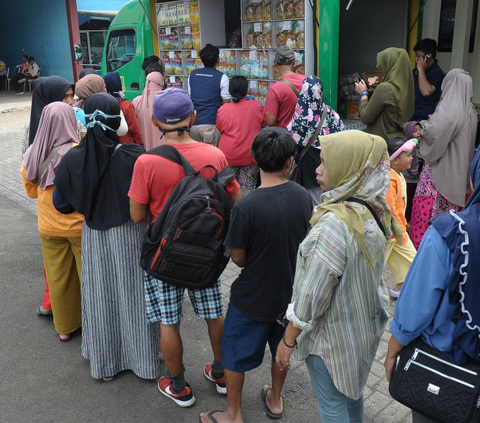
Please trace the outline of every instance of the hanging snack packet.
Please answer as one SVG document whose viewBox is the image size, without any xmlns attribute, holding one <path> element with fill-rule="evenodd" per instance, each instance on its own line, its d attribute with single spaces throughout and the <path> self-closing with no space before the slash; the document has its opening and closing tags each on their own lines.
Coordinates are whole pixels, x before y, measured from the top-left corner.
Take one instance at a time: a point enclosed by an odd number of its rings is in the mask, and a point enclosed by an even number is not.
<svg viewBox="0 0 480 423">
<path fill-rule="evenodd" d="M 290 19 L 295 18 L 295 1 L 293 0 L 284 0 L 284 19 Z"/>
<path fill-rule="evenodd" d="M 193 25 L 198 25 L 199 23 L 199 9 L 198 0 L 195 0 L 190 2 L 190 23 Z"/>
<path fill-rule="evenodd" d="M 262 0 L 254 0 L 255 6 L 255 13 L 254 20 L 262 20 Z"/>
<path fill-rule="evenodd" d="M 190 24 L 190 3 L 188 2 L 180 2 L 178 3 L 177 4 L 177 14 L 178 24 L 181 25 L 186 25 Z"/>
<path fill-rule="evenodd" d="M 183 89 L 183 77 L 175 77 L 175 84 L 174 82 L 173 87 Z"/>
<path fill-rule="evenodd" d="M 167 34 L 166 33 L 166 28 L 159 28 L 159 40 L 160 48 L 163 49 L 168 49 L 169 43 L 169 39 Z"/>
<path fill-rule="evenodd" d="M 193 44 L 191 36 L 191 27 L 187 27 L 180 28 L 180 38 L 181 44 L 183 49 L 191 49 L 193 48 Z"/>
<path fill-rule="evenodd" d="M 305 11 L 304 0 L 296 0 L 295 3 L 295 17 L 298 18 L 304 18 L 305 16 Z"/>
<path fill-rule="evenodd" d="M 296 41 L 296 47 L 294 48 L 305 48 L 305 22 L 303 21 L 296 21 L 295 26 L 294 33 L 294 37 Z"/>
<path fill-rule="evenodd" d="M 203 62 L 201 61 L 200 57 L 196 57 L 198 58 L 195 58 L 195 61 L 196 69 L 199 69 L 204 68 Z"/>
<path fill-rule="evenodd" d="M 177 25 L 178 21 L 177 16 L 177 5 L 174 3 L 168 5 L 168 25 Z"/>
<path fill-rule="evenodd" d="M 176 49 L 179 47 L 178 28 L 170 28 L 170 34 L 168 35 L 169 43 L 169 47 L 165 47 L 171 49 Z M 168 34 L 168 30 L 167 28 L 167 32 Z"/>
<path fill-rule="evenodd" d="M 163 26 L 168 25 L 168 5 L 166 4 L 157 4 L 157 8 L 159 5 L 159 8 L 157 16 L 157 24 Z"/>
<path fill-rule="evenodd" d="M 283 19 L 285 18 L 284 1 L 285 0 L 277 0 L 276 7 L 276 19 Z"/>
<path fill-rule="evenodd" d="M 256 48 L 256 41 L 257 35 L 254 31 L 254 25 L 252 25 L 246 35 L 246 40 L 247 48 Z"/>
<path fill-rule="evenodd" d="M 265 21 L 268 20 L 270 20 L 272 17 L 272 10 L 271 1 L 273 0 L 263 0 L 262 5 L 262 15 L 261 19 Z"/>
<path fill-rule="evenodd" d="M 196 69 L 195 60 L 196 59 L 192 57 L 192 53 L 190 52 L 189 51 L 186 55 L 185 61 L 186 73 L 189 75 L 192 71 Z"/>
<path fill-rule="evenodd" d="M 175 57 L 171 59 L 171 61 L 173 69 L 173 73 L 177 75 L 183 75 L 182 57 L 182 53 L 180 52 L 175 52 Z"/>
<path fill-rule="evenodd" d="M 253 21 L 255 20 L 256 8 L 255 3 L 254 5 L 253 1 L 249 1 L 251 2 L 248 2 L 245 8 L 245 20 L 248 21 Z"/>
<path fill-rule="evenodd" d="M 191 29 L 191 36 L 193 47 L 193 49 L 198 50 L 202 49 L 201 48 L 200 29 L 198 25 L 196 26 L 192 26 Z"/>
<path fill-rule="evenodd" d="M 268 49 L 269 49 L 273 47 L 272 40 L 272 23 L 270 22 L 267 22 L 263 23 L 263 47 L 261 48 Z"/>
<path fill-rule="evenodd" d="M 169 55 L 169 53 L 164 53 L 162 57 L 162 62 L 164 66 L 165 72 L 167 74 L 174 74 L 173 69 Z"/>
</svg>

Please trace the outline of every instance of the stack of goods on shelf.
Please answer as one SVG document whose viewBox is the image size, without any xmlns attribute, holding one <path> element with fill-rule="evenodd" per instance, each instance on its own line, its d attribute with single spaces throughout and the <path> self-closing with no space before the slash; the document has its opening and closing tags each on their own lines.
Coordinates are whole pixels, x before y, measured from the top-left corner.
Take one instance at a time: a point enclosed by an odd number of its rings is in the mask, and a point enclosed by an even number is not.
<svg viewBox="0 0 480 423">
<path fill-rule="evenodd" d="M 237 74 L 236 57 L 236 50 L 220 50 L 220 60 L 219 65 L 217 69 L 221 72 L 228 76 L 227 77 L 231 78 Z"/>
<path fill-rule="evenodd" d="M 241 57 L 240 74 L 241 75 L 248 79 L 269 79 L 268 70 L 268 52 L 264 51 L 248 50 L 246 51 L 241 51 L 240 53 Z"/>
</svg>

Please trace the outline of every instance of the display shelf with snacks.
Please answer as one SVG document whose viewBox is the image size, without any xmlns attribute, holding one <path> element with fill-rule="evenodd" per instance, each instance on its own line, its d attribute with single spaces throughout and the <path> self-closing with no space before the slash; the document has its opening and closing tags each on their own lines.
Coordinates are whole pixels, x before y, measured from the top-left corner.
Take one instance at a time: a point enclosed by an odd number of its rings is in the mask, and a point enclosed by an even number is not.
<svg viewBox="0 0 480 423">
<path fill-rule="evenodd" d="M 166 83 L 168 87 L 182 87 L 187 90 L 188 76 L 192 70 L 204 67 L 199 57 L 199 51 L 203 45 L 210 43 L 214 45 L 225 45 L 224 6 L 215 0 L 193 0 L 191 1 L 180 1 L 157 3 L 157 19 L 159 55 L 165 67 Z"/>
<path fill-rule="evenodd" d="M 241 4 L 242 32 L 242 44 L 244 48 L 240 53 L 240 70 L 239 74 L 245 76 L 249 81 L 249 89 L 254 93 L 259 93 L 253 97 L 263 100 L 265 92 L 265 81 L 269 86 L 274 82 L 280 79 L 280 75 L 274 64 L 275 53 L 277 48 L 283 46 L 290 46 L 295 52 L 295 72 L 303 74 L 314 74 L 314 49 L 308 47 L 314 45 L 313 13 L 307 2 L 307 9 L 304 0 L 242 0 Z"/>
</svg>

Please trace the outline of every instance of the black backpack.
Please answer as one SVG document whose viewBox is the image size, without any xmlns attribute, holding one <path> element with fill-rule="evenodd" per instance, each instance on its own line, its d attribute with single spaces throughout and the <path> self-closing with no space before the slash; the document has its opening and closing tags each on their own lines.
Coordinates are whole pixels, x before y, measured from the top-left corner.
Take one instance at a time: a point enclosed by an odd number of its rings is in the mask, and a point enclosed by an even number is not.
<svg viewBox="0 0 480 423">
<path fill-rule="evenodd" d="M 211 164 L 196 171 L 178 150 L 171 146 L 163 145 L 152 149 L 145 153 L 160 155 L 184 167 L 185 175 L 173 190 L 157 219 L 149 226 L 143 243 L 140 264 L 149 275 L 166 283 L 176 286 L 197 289 L 213 286 L 225 268 L 230 258 L 223 244 L 229 227 L 231 207 L 229 198 L 224 187 L 234 179 L 234 173 L 228 166 L 219 173 Z M 211 179 L 200 176 L 200 172 L 207 167 L 213 168 L 217 174 Z"/>
</svg>

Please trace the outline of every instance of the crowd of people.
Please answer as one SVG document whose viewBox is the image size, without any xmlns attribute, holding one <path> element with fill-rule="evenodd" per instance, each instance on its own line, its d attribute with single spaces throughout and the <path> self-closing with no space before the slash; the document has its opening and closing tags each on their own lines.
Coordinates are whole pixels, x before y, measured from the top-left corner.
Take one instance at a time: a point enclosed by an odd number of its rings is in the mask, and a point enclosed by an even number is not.
<svg viewBox="0 0 480 423">
<path fill-rule="evenodd" d="M 458 361 L 474 360 L 480 346 L 476 330 L 466 331 L 456 303 L 459 290 L 466 293 L 465 307 L 474 308 L 475 284 L 459 285 L 456 250 L 460 241 L 454 235 L 458 216 L 464 221 L 475 249 L 478 227 L 479 153 L 474 160 L 477 119 L 472 103 L 472 79 L 463 69 L 453 69 L 445 76 L 438 65 L 434 40 L 423 40 L 415 46 L 416 68 L 412 71 L 406 50 L 391 47 L 377 54 L 377 65 L 382 77 L 356 82 L 360 117 L 367 131 L 347 130 L 339 114 L 323 101 L 323 85 L 320 77 L 295 74 L 293 52 L 288 46 L 277 49 L 274 63 L 282 77 L 268 91 L 265 106 L 247 96 L 248 82 L 242 75 L 229 79 L 217 69 L 220 49 L 208 43 L 199 53 L 205 67 L 191 72 L 187 91 L 165 87 L 164 67 L 157 56 L 146 57 L 142 66 L 147 80 L 142 94 L 131 102 L 124 98 L 120 75 L 114 71 L 102 77 L 92 70 L 82 70 L 76 85 L 58 76 L 40 77 L 33 85 L 31 117 L 27 128 L 21 173 L 27 195 L 36 199 L 46 287 L 38 315 L 52 314 L 60 341 L 67 342 L 81 330 L 81 354 L 90 362 L 91 377 L 108 381 L 124 370 L 131 370 L 140 378 L 157 379 L 160 392 L 183 408 L 196 402 L 192 386 L 187 381 L 180 327 L 185 288 L 189 295 L 195 315 L 206 321 L 213 359 L 202 369 L 205 376 L 228 401 L 227 410 L 201 413 L 202 423 L 242 422 L 242 395 L 245 373 L 261 365 L 267 343 L 271 353 L 271 382 L 259 391 L 269 418 L 280 419 L 285 411 L 282 391 L 292 355 L 306 362 L 322 423 L 363 422 L 363 390 L 389 316 L 389 298 L 398 299 L 385 366 L 388 379 L 400 349 L 418 337 Z M 223 242 L 233 262 L 243 270 L 231 287 L 228 310 L 224 317 L 220 278 L 202 289 L 164 281 L 139 266 L 146 231 L 167 212 L 174 192 L 190 167 L 195 174 L 218 182 L 226 169 L 234 171 L 224 187 L 232 215 L 226 207 L 228 231 Z M 162 260 L 161 269 L 171 266 L 191 278 L 190 262 L 207 267 L 193 248 L 175 252 L 174 265 Z M 419 176 L 410 224 L 407 217 L 407 173 Z M 389 292 L 381 276 L 387 262 L 397 284 Z M 175 239 L 205 241 L 205 236 L 189 234 L 177 226 Z M 160 377 L 160 350 L 164 359 L 165 374 Z M 468 271 L 474 273 L 479 264 L 470 259 Z M 207 213 L 215 213 L 209 203 L 218 199 L 207 197 Z M 429 421 L 419 414 L 414 413 L 414 422 Z M 158 255 L 167 242 L 162 238 Z"/>
</svg>

